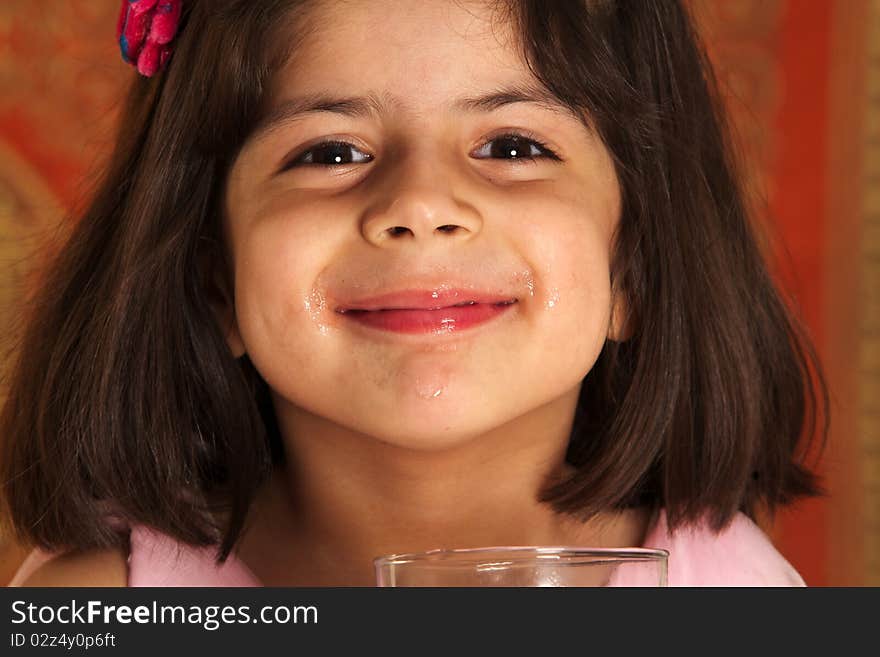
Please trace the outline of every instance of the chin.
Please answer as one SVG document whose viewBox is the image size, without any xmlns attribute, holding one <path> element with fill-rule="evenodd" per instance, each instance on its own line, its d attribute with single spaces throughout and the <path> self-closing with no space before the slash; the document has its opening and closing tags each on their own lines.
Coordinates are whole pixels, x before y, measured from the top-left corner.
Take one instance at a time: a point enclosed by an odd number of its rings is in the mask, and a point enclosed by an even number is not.
<svg viewBox="0 0 880 657">
<path fill-rule="evenodd" d="M 457 448 L 474 440 L 480 435 L 481 431 L 468 430 L 464 427 L 457 426 L 442 430 L 428 430 L 423 425 L 420 429 L 413 427 L 395 427 L 393 432 L 382 434 L 376 437 L 381 441 L 399 448 L 423 453 L 439 452 Z M 408 428 L 412 431 L 400 431 Z"/>
<path fill-rule="evenodd" d="M 373 425 L 364 433 L 373 435 L 383 442 L 404 448 L 422 451 L 435 451 L 453 448 L 475 439 L 496 427 L 497 419 L 485 404 L 475 408 L 458 402 L 443 404 L 433 400 L 431 404 L 401 404 L 396 406 L 393 413 L 379 420 L 379 426 L 376 426 L 376 417 L 369 424 Z"/>
</svg>

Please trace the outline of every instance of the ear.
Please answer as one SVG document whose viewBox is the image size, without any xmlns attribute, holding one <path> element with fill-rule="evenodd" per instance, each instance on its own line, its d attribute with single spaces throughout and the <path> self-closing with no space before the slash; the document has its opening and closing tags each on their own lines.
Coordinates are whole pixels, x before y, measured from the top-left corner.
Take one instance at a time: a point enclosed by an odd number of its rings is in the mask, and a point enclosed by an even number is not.
<svg viewBox="0 0 880 657">
<path fill-rule="evenodd" d="M 201 279 L 205 296 L 220 329 L 234 358 L 238 358 L 244 355 L 246 351 L 238 328 L 235 310 L 233 277 L 230 264 L 224 256 L 223 248 L 215 241 L 203 237 L 199 254 L 199 266 L 201 273 Z"/>
<path fill-rule="evenodd" d="M 625 342 L 631 338 L 634 331 L 634 319 L 631 312 L 630 305 L 627 301 L 626 296 L 622 290 L 617 290 L 613 292 L 613 298 L 607 339 L 616 342 Z"/>
</svg>

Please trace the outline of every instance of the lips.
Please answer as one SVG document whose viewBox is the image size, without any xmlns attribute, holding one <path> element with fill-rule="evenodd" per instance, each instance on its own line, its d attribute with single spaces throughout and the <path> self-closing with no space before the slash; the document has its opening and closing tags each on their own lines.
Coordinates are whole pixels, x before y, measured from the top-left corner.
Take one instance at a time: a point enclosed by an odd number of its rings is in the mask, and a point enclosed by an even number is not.
<svg viewBox="0 0 880 657">
<path fill-rule="evenodd" d="M 436 290 L 407 290 L 358 300 L 337 308 L 338 312 L 354 322 L 371 328 L 402 333 L 447 333 L 462 330 L 485 322 L 508 311 L 518 300 L 514 297 L 470 290 L 452 289 Z"/>
<path fill-rule="evenodd" d="M 456 306 L 479 304 L 491 305 L 512 303 L 516 301 L 515 297 L 508 295 L 471 290 L 457 289 L 419 290 L 411 289 L 373 296 L 346 303 L 337 308 L 337 312 L 344 313 L 355 310 L 373 311 L 388 310 L 433 310 Z"/>
</svg>

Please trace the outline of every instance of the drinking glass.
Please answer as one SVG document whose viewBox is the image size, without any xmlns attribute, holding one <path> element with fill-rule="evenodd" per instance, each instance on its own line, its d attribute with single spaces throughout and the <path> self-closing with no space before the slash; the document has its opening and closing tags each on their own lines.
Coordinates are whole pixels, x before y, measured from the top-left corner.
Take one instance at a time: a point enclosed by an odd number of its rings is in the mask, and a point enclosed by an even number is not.
<svg viewBox="0 0 880 657">
<path fill-rule="evenodd" d="M 382 556 L 374 560 L 377 585 L 381 587 L 585 587 L 601 586 L 666 587 L 668 552 L 660 549 L 514 546 L 465 549 L 439 549 L 425 552 Z"/>
</svg>

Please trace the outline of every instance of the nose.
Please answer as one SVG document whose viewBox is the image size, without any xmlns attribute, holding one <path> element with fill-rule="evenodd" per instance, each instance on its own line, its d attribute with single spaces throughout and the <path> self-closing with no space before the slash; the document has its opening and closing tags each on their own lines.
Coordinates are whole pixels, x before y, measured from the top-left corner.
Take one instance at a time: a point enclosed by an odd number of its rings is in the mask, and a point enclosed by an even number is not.
<svg viewBox="0 0 880 657">
<path fill-rule="evenodd" d="M 440 172 L 438 168 L 421 167 L 408 167 L 396 174 L 396 179 L 391 181 L 382 199 L 368 210 L 363 217 L 361 228 L 364 238 L 375 245 L 386 247 L 404 243 L 439 239 L 465 241 L 473 238 L 482 228 L 482 218 L 474 206 L 456 197 L 448 182 Z"/>
</svg>

